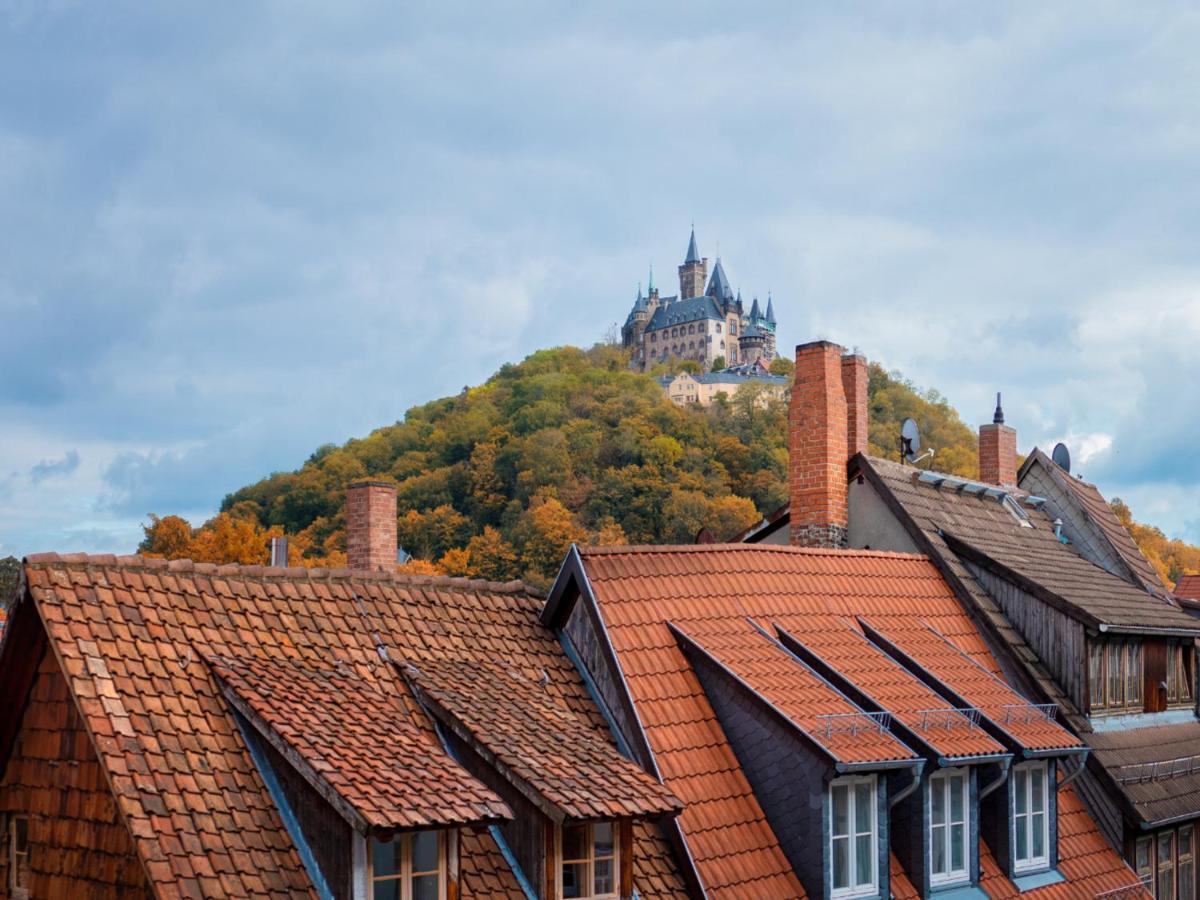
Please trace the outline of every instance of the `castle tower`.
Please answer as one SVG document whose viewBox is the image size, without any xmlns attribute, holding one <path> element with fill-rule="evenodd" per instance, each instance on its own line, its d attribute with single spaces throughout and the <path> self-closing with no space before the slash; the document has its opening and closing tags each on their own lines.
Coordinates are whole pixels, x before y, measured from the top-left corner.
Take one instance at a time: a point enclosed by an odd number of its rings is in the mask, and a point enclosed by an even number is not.
<svg viewBox="0 0 1200 900">
<path fill-rule="evenodd" d="M 707 259 L 699 257 L 693 227 L 684 264 L 679 267 L 680 293 L 680 299 L 684 299 L 703 295 L 705 284 L 707 280 Z"/>
</svg>

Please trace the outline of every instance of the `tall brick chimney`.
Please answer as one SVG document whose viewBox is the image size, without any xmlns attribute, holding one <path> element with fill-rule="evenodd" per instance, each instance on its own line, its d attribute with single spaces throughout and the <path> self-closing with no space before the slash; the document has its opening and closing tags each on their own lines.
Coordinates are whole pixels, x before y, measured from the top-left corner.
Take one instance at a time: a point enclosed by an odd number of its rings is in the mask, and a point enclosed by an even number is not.
<svg viewBox="0 0 1200 900">
<path fill-rule="evenodd" d="M 857 411 L 861 408 L 864 427 L 855 431 L 855 440 L 865 441 L 865 381 L 860 404 L 857 363 L 843 363 L 843 347 L 827 341 L 815 341 L 796 347 L 795 379 L 789 407 L 789 442 L 790 544 L 811 547 L 846 547 L 848 534 L 847 463 L 850 453 L 847 396 L 843 378 L 852 384 Z"/>
<path fill-rule="evenodd" d="M 346 497 L 346 536 L 348 563 L 351 568 L 373 571 L 395 571 L 397 560 L 397 498 L 395 484 L 377 481 L 362 481 L 348 486 Z"/>
<path fill-rule="evenodd" d="M 1017 482 L 1016 447 L 1016 430 L 1004 424 L 1004 415 L 1001 404 L 1001 395 L 997 392 L 997 402 L 992 423 L 981 426 L 979 433 L 979 468 L 981 481 L 1003 487 L 1015 487 Z"/>
<path fill-rule="evenodd" d="M 868 436 L 868 371 L 866 357 L 852 353 L 841 357 L 841 369 L 842 381 L 847 407 L 848 453 L 851 457 L 858 453 L 866 453 Z"/>
</svg>

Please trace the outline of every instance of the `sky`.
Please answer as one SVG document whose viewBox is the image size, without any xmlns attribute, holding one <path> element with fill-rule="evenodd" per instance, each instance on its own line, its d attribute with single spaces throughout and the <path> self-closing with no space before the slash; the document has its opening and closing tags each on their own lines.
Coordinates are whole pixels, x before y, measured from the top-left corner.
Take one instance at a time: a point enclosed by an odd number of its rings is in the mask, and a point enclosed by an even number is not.
<svg viewBox="0 0 1200 900">
<path fill-rule="evenodd" d="M 206 520 L 227 493 L 270 472 L 297 468 L 318 445 L 363 435 L 544 346 L 593 344 L 625 316 L 651 264 L 664 294 L 672 292 L 693 221 L 702 255 L 718 256 L 744 298 L 774 296 L 782 350 L 815 338 L 833 339 L 946 396 L 972 426 L 990 420 L 997 390 L 1022 451 L 1066 440 L 1082 475 L 1170 534 L 1200 542 L 1200 362 L 1200 11 L 1190 4 L 996 3 L 426 3 L 92 4 L 65 0 L 0 0 L 0 556 L 45 551 L 132 552 L 149 512 Z"/>
</svg>

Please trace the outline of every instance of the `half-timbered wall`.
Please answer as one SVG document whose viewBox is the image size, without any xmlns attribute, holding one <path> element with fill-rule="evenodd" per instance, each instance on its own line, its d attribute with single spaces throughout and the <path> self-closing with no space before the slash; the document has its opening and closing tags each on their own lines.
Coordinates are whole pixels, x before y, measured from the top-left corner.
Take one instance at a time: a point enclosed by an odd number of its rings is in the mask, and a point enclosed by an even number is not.
<svg viewBox="0 0 1200 900">
<path fill-rule="evenodd" d="M 148 898 L 153 897 L 126 826 L 120 817 L 103 772 L 54 656 L 47 651 L 43 654 L 13 750 L 0 781 L 0 832 L 7 838 L 12 816 L 28 816 L 30 887 L 30 898 Z M 0 897 L 10 897 L 7 839 L 0 857 Z"/>
</svg>

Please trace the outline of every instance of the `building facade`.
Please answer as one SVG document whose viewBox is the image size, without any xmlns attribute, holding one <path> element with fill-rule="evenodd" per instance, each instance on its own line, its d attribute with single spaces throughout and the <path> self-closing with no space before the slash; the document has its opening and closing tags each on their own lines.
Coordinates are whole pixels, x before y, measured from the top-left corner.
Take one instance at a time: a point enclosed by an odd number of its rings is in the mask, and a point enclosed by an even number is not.
<svg viewBox="0 0 1200 900">
<path fill-rule="evenodd" d="M 769 296 L 764 310 L 755 296 L 747 314 L 739 291 L 735 295 L 719 257 L 709 276 L 708 259 L 699 255 L 693 229 L 684 262 L 678 267 L 679 289 L 678 295 L 662 297 L 654 284 L 652 271 L 645 296 L 640 288 L 622 329 L 622 343 L 631 353 L 631 364 L 643 372 L 655 365 L 675 360 L 694 360 L 707 372 L 719 358 L 729 366 L 774 359 L 776 351 L 776 324 L 773 301 Z"/>
</svg>

